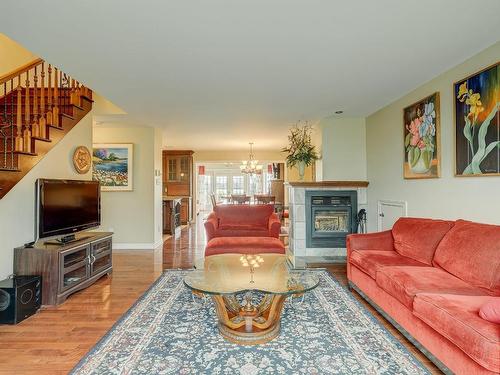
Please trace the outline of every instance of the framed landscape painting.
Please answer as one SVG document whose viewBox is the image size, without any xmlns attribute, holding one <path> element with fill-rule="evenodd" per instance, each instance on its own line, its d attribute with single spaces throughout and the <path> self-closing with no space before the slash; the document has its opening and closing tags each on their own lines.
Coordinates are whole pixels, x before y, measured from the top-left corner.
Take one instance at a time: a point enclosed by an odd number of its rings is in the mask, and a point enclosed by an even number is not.
<svg viewBox="0 0 500 375">
<path fill-rule="evenodd" d="M 128 143 L 126 144 L 93 144 L 93 179 L 100 182 L 102 191 L 133 191 L 133 144 Z"/>
<path fill-rule="evenodd" d="M 500 175 L 500 116 L 499 112 L 500 100 L 500 63 L 495 64 L 454 84 L 455 120 L 455 176 L 485 176 Z"/>
<path fill-rule="evenodd" d="M 440 177 L 440 110 L 439 93 L 437 92 L 403 109 L 404 136 L 404 179 L 436 178 Z"/>
</svg>

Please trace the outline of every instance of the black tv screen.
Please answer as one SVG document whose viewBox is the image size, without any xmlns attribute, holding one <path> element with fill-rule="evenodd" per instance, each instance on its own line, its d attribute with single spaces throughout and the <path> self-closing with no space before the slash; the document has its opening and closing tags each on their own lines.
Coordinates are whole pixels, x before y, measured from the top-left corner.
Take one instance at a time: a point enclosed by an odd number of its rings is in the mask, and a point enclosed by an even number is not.
<svg viewBox="0 0 500 375">
<path fill-rule="evenodd" d="M 36 186 L 37 196 L 37 238 L 42 238 L 72 233 L 99 226 L 100 224 L 100 187 L 99 182 L 95 181 L 67 180 L 39 179 Z"/>
</svg>

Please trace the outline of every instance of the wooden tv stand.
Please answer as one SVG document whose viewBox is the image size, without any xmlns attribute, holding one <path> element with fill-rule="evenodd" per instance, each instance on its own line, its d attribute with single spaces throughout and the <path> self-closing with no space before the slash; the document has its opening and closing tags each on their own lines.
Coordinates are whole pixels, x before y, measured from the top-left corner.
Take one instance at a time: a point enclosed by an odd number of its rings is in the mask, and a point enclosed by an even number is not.
<svg viewBox="0 0 500 375">
<path fill-rule="evenodd" d="M 47 243 L 42 240 L 38 241 L 31 247 L 21 247 L 14 249 L 14 274 L 19 275 L 42 275 L 42 305 L 57 305 L 65 301 L 68 296 L 75 292 L 88 287 L 104 275 L 110 275 L 112 271 L 112 232 L 83 232 L 75 236 L 76 240 L 66 244 Z"/>
</svg>

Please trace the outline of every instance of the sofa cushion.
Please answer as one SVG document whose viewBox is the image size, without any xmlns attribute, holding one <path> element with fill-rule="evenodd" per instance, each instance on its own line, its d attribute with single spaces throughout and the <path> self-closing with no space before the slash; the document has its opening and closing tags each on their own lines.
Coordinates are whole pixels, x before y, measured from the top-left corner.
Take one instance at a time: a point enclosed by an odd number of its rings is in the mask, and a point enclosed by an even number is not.
<svg viewBox="0 0 500 375">
<path fill-rule="evenodd" d="M 443 293 L 469 295 L 484 295 L 485 293 L 481 290 L 468 284 L 456 277 L 439 268 L 431 267 L 397 266 L 380 268 L 377 272 L 376 277 L 376 282 L 382 289 L 395 298 L 409 309 L 412 310 L 413 300 L 418 293 Z"/>
<path fill-rule="evenodd" d="M 252 229 L 259 230 L 268 230 L 267 226 L 263 225 L 249 224 L 243 224 L 233 223 L 231 224 L 222 224 L 219 226 L 219 230 L 224 230 L 222 231 L 231 230 L 254 230 Z"/>
<path fill-rule="evenodd" d="M 216 231 L 216 237 L 269 237 L 269 233 L 268 229 L 265 229 L 261 227 L 252 227 L 247 229 L 220 229 Z"/>
<path fill-rule="evenodd" d="M 395 250 L 400 254 L 426 264 L 431 265 L 435 250 L 442 239 L 445 235 L 453 226 L 453 222 L 449 221 L 417 218 L 401 218 L 397 220 L 392 229 Z"/>
<path fill-rule="evenodd" d="M 270 204 L 264 205 L 218 205 L 213 209 L 216 215 L 220 226 L 238 224 L 264 226 L 268 226 L 269 218 L 274 211 L 274 205 Z"/>
<path fill-rule="evenodd" d="M 254 254 L 267 253 L 272 253 L 285 254 L 285 248 L 283 244 L 279 239 L 272 237 L 216 237 L 209 241 L 205 249 L 205 256 L 229 253 Z"/>
<path fill-rule="evenodd" d="M 479 311 L 479 316 L 483 319 L 495 323 L 500 324 L 500 297 L 493 297 L 489 300 L 483 305 L 481 307 Z"/>
<path fill-rule="evenodd" d="M 436 250 L 433 263 L 459 278 L 475 286 L 486 289 L 490 294 L 500 295 L 500 226 L 475 223 L 463 220 L 459 220 L 443 239 Z"/>
<path fill-rule="evenodd" d="M 500 325 L 486 321 L 480 318 L 478 314 L 480 307 L 494 297 L 486 296 L 468 296 L 445 294 L 417 294 L 413 304 L 414 308 L 413 313 L 427 324 L 449 340 L 480 365 L 491 371 L 500 371 Z"/>
<path fill-rule="evenodd" d="M 356 266 L 374 279 L 376 278 L 376 273 L 380 268 L 388 266 L 428 266 L 425 264 L 417 261 L 410 258 L 404 257 L 394 251 L 376 250 L 364 250 L 362 251 L 352 250 L 349 259 L 350 263 Z"/>
</svg>

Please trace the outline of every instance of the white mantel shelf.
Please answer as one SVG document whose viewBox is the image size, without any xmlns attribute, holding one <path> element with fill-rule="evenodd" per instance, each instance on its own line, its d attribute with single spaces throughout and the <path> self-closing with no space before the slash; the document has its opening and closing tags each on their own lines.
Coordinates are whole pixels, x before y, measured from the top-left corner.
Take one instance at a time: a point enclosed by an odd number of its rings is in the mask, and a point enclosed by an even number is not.
<svg viewBox="0 0 500 375">
<path fill-rule="evenodd" d="M 369 185 L 369 181 L 321 181 L 313 182 L 296 181 L 292 182 L 287 182 L 286 185 L 296 188 L 332 187 L 340 187 L 361 188 L 365 188 Z"/>
</svg>

